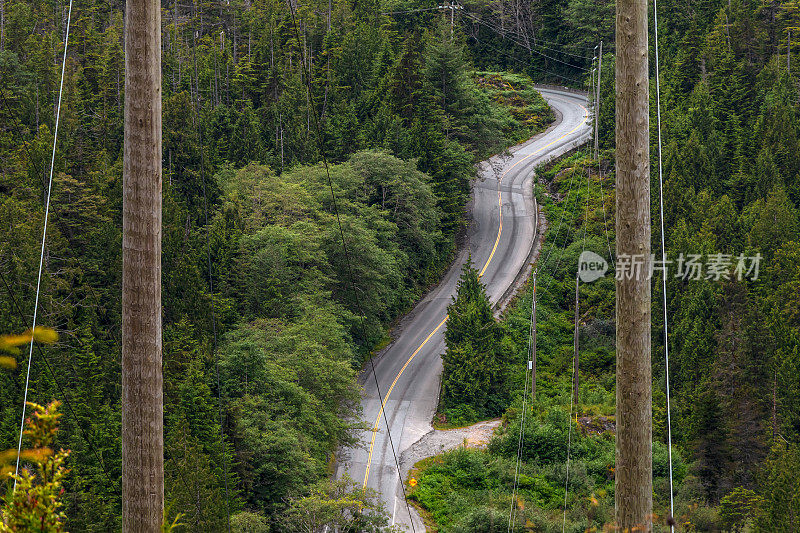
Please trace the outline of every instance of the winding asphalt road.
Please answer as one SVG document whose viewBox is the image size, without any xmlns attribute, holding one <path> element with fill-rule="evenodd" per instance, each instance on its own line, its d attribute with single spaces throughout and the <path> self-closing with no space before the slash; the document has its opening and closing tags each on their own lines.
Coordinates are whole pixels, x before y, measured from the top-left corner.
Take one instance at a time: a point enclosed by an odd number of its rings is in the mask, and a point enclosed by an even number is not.
<svg viewBox="0 0 800 533">
<path fill-rule="evenodd" d="M 536 234 L 537 208 L 532 192 L 533 169 L 538 164 L 558 156 L 587 141 L 590 134 L 586 97 L 566 90 L 543 87 L 538 89 L 556 113 L 558 119 L 548 130 L 510 150 L 511 157 L 496 156 L 483 164 L 479 179 L 474 184 L 468 242 L 440 283 L 404 318 L 393 332 L 394 341 L 375 358 L 374 363 L 395 452 L 397 457 L 432 429 L 431 423 L 438 401 L 447 308 L 454 294 L 462 266 L 470 253 L 493 304 L 501 298 L 527 263 Z M 411 530 L 411 520 L 417 533 L 426 530 L 415 511 L 410 517 L 406 506 L 374 379 L 369 364 L 361 379 L 364 390 L 362 400 L 364 417 L 373 427 L 362 436 L 365 446 L 343 450 L 337 471 L 339 477 L 346 471 L 357 482 L 379 491 L 393 522 Z"/>
</svg>

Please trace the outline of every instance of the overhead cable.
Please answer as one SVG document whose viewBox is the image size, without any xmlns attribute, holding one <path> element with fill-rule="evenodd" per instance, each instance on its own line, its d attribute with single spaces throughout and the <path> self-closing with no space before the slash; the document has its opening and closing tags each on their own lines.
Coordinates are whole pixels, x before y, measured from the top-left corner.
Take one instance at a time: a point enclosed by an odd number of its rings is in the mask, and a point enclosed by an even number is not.
<svg viewBox="0 0 800 533">
<path fill-rule="evenodd" d="M 62 105 L 63 86 L 66 62 L 73 1 L 70 0 L 66 28 L 58 102 L 54 130 L 54 135 L 48 186 L 46 198 L 44 219 L 36 291 L 31 330 L 31 338 L 26 375 L 24 398 L 22 409 L 16 462 L 14 488 L 16 487 L 19 468 L 28 392 L 34 341 L 34 335 L 36 324 L 42 276 L 46 238 L 53 179 L 54 166 L 61 109 Z"/>
<path fill-rule="evenodd" d="M 670 526 L 670 532 L 674 533 L 674 500 L 671 421 L 670 389 L 669 368 L 669 348 L 668 325 L 666 279 L 666 272 L 665 268 L 662 272 L 662 288 L 664 320 L 664 343 L 665 361 L 666 395 L 667 427 L 669 470 L 670 514 L 668 521 Z M 658 144 L 658 166 L 660 213 L 661 247 L 662 265 L 666 265 L 665 230 L 664 211 L 663 176 L 662 151 L 662 132 L 660 95 L 658 31 L 657 0 L 653 0 L 654 10 L 655 73 L 656 85 Z"/>
</svg>

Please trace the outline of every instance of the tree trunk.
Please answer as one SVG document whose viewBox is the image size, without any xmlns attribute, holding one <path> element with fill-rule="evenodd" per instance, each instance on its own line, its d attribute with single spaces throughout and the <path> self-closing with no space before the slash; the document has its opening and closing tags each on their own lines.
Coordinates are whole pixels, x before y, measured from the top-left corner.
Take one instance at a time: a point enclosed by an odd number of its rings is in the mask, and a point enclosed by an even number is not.
<svg viewBox="0 0 800 533">
<path fill-rule="evenodd" d="M 537 327 L 536 304 L 536 290 L 537 286 L 536 281 L 536 272 L 533 272 L 533 279 L 532 312 L 532 328 L 531 351 L 531 357 L 530 361 L 531 371 L 531 399 L 533 405 L 536 399 L 536 372 L 537 356 L 536 349 Z"/>
<path fill-rule="evenodd" d="M 126 4 L 125 45 L 125 122 L 123 179 L 122 353 L 122 469 L 123 533 L 160 532 L 164 506 L 163 453 L 163 400 L 161 302 L 161 230 L 162 156 L 160 3 L 154 0 L 129 0 Z"/>
<path fill-rule="evenodd" d="M 777 363 L 776 361 L 774 372 L 774 377 L 772 389 L 772 436 L 774 441 L 777 434 L 777 426 L 778 428 L 777 419 Z"/>
<path fill-rule="evenodd" d="M 647 0 L 618 0 L 616 12 L 616 116 L 617 192 L 616 253 L 618 258 L 635 259 L 642 262 L 641 272 L 623 272 L 616 282 L 617 373 L 617 427 L 615 480 L 616 526 L 621 530 L 652 532 L 652 457 L 651 320 L 651 290 L 648 278 L 650 259 L 649 119 L 649 106 Z"/>
</svg>

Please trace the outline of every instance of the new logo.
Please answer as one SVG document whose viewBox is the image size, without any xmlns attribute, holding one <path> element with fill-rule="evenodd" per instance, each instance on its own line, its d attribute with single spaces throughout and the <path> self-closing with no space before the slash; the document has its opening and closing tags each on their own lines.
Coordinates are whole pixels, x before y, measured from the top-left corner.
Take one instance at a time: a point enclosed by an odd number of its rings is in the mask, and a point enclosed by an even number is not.
<svg viewBox="0 0 800 533">
<path fill-rule="evenodd" d="M 597 280 L 605 275 L 608 269 L 608 263 L 603 257 L 591 251 L 584 250 L 579 257 L 579 277 L 582 282 L 587 283 Z"/>
</svg>

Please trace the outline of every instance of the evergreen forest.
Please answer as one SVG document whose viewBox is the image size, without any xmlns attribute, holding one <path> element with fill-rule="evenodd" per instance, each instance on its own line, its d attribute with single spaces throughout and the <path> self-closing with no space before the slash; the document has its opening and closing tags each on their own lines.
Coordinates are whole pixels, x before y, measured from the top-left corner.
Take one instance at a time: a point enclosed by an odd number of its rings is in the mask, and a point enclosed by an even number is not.
<svg viewBox="0 0 800 533">
<path fill-rule="evenodd" d="M 415 464 L 407 495 L 433 531 L 482 532 L 506 530 L 511 506 L 517 531 L 602 531 L 614 518 L 615 306 L 613 274 L 579 288 L 580 390 L 577 405 L 570 408 L 576 267 L 581 251 L 591 250 L 613 262 L 615 206 L 615 6 L 609 0 L 469 0 L 458 11 L 412 0 L 287 0 L 162 0 L 163 205 L 162 258 L 165 521 L 173 531 L 389 531 L 390 516 L 377 493 L 333 475 L 339 449 L 357 444 L 363 430 L 359 374 L 392 339 L 392 327 L 438 282 L 462 248 L 470 221 L 468 207 L 478 163 L 543 131 L 558 118 L 533 86 L 540 82 L 589 91 L 597 78 L 596 46 L 603 41 L 598 124 L 600 159 L 582 148 L 536 171 L 534 193 L 548 221 L 538 259 L 538 393 L 531 402 L 526 370 L 533 286 L 529 280 L 502 316 L 496 317 L 476 268 L 468 262 L 450 307 L 437 427 L 457 427 L 496 417 L 501 423 L 487 449 L 459 448 Z M 668 258 L 760 256 L 760 269 L 741 279 L 667 276 L 675 513 L 678 531 L 800 531 L 800 218 L 800 7 L 796 0 L 662 0 L 658 5 L 665 225 Z M 36 322 L 58 333 L 33 346 L 29 370 L 27 344 L 12 358 L 0 357 L 0 531 L 32 531 L 10 519 L 14 493 L 3 450 L 17 450 L 23 397 L 36 404 L 25 445 L 68 450 L 46 460 L 32 452 L 24 457 L 43 471 L 57 471 L 55 492 L 32 488 L 53 499 L 51 531 L 104 532 L 121 530 L 121 286 L 125 2 L 119 0 L 0 0 L 0 334 L 19 334 L 30 327 L 37 295 L 37 278 L 68 18 L 70 27 Z M 653 439 L 654 510 L 658 530 L 667 531 L 669 492 L 661 273 L 653 275 Z M 651 172 L 653 253 L 661 252 L 653 38 L 651 33 Z M 529 443 L 517 464 L 519 434 Z"/>
</svg>

